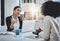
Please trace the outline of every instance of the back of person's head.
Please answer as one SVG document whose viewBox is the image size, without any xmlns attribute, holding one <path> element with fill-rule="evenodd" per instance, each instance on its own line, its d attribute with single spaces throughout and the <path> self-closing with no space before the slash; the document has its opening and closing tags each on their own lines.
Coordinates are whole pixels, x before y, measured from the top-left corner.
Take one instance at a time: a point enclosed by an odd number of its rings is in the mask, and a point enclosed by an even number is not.
<svg viewBox="0 0 60 41">
<path fill-rule="evenodd" d="M 41 9 L 42 14 L 46 16 L 47 15 L 51 16 L 55 18 L 59 16 L 60 16 L 59 12 L 60 14 L 60 3 L 51 1 L 46 1 L 48 2 L 43 3 Z"/>
</svg>

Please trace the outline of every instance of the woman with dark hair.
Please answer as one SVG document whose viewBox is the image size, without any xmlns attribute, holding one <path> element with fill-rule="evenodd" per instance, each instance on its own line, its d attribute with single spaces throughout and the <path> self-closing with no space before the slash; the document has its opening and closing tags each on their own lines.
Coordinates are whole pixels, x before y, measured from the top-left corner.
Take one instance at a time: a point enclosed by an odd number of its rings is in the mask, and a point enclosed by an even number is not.
<svg viewBox="0 0 60 41">
<path fill-rule="evenodd" d="M 17 16 L 19 15 L 21 11 L 21 7 L 19 6 L 15 6 L 17 7 L 14 7 L 13 11 L 13 15 L 6 17 L 6 19 L 7 31 L 12 31 L 16 29 L 20 29 L 21 30 L 22 29 L 22 25 L 23 21 L 21 17 Z"/>
<path fill-rule="evenodd" d="M 54 28 L 51 22 L 51 19 L 53 21 L 56 17 L 60 16 L 59 11 L 60 7 L 60 3 L 55 2 L 51 1 L 46 1 L 48 2 L 43 3 L 41 9 L 42 15 L 44 15 L 44 19 L 43 17 L 44 21 L 44 26 L 43 30 L 40 29 L 40 28 L 37 30 L 35 30 L 37 31 L 32 33 L 37 35 L 42 31 L 44 33 L 40 36 L 47 41 L 58 41 L 58 37 L 57 36 Z"/>
</svg>

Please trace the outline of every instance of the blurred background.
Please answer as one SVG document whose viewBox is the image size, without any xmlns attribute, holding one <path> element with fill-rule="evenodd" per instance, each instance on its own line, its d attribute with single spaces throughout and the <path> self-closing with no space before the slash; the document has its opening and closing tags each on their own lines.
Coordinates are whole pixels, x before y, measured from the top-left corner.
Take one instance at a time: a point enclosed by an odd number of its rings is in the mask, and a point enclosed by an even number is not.
<svg viewBox="0 0 60 41">
<path fill-rule="evenodd" d="M 13 14 L 13 8 L 16 6 L 21 6 L 22 10 L 22 11 L 20 15 L 22 18 L 23 16 L 24 21 L 23 22 L 23 26 L 24 30 L 27 29 L 31 28 L 29 29 L 32 30 L 35 26 L 35 20 L 40 20 L 41 14 L 42 14 L 41 11 L 41 7 L 43 3 L 47 1 L 51 1 L 60 2 L 60 0 L 0 0 L 0 28 L 2 26 L 6 26 L 5 20 L 6 22 L 6 17 L 7 17 Z M 28 26 L 27 27 L 27 25 L 28 25 Z M 25 29 L 25 27 L 26 27 L 26 28 Z"/>
<path fill-rule="evenodd" d="M 43 3 L 47 1 L 50 1 L 48 0 L 0 0 L 0 26 L 3 25 L 5 25 L 5 18 L 8 16 L 12 15 L 13 11 L 13 8 L 18 5 L 21 6 L 22 10 L 21 15 L 21 17 L 24 17 L 26 19 L 23 21 L 30 20 L 39 20 L 39 19 L 41 16 L 41 8 L 40 8 L 42 4 Z M 60 0 L 50 0 L 53 1 L 60 2 Z"/>
</svg>

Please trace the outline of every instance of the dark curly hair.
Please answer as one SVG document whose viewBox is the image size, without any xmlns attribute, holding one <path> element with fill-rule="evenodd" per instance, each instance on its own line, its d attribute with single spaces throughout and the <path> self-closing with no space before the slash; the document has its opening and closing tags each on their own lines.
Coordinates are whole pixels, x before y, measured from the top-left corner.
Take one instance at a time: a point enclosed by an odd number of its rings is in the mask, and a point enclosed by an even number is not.
<svg viewBox="0 0 60 41">
<path fill-rule="evenodd" d="M 43 3 L 41 9 L 42 14 L 46 16 L 47 15 L 51 16 L 55 18 L 59 16 L 60 16 L 60 3 L 51 1 L 46 1 L 48 2 Z"/>
</svg>

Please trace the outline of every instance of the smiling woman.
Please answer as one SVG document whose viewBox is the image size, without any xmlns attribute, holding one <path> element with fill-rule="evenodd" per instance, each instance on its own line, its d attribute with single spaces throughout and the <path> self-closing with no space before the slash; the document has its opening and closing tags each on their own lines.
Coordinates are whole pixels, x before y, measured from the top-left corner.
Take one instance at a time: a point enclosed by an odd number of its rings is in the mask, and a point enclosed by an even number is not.
<svg viewBox="0 0 60 41">
<path fill-rule="evenodd" d="M 7 31 L 13 31 L 17 29 L 22 29 L 22 22 L 23 22 L 21 17 L 19 16 L 17 15 L 19 15 L 21 11 L 21 7 L 19 6 L 15 6 L 13 10 L 13 14 L 10 16 L 6 17 L 6 19 Z"/>
</svg>

